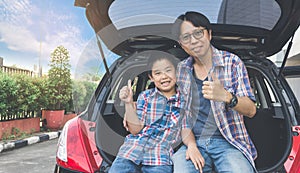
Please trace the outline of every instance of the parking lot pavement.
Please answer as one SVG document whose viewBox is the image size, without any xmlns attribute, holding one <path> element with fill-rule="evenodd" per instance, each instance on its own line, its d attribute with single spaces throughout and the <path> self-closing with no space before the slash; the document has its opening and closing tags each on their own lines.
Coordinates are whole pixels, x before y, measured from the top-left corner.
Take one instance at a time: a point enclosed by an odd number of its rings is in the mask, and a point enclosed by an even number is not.
<svg viewBox="0 0 300 173">
<path fill-rule="evenodd" d="M 0 152 L 2 152 L 15 149 L 18 148 L 24 147 L 30 145 L 40 142 L 41 142 L 53 139 L 58 138 L 61 132 L 62 131 L 58 131 L 56 132 L 48 132 L 36 134 L 37 135 L 33 136 L 23 139 L 19 140 L 7 141 L 0 141 Z"/>
</svg>

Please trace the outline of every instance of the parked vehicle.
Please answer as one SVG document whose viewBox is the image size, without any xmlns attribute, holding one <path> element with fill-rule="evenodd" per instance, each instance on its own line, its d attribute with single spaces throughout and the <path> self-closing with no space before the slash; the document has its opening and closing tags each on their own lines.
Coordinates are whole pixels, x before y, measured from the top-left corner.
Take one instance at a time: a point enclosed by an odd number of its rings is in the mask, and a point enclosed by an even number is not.
<svg viewBox="0 0 300 173">
<path fill-rule="evenodd" d="M 255 161 L 258 171 L 262 173 L 269 172 L 279 172 L 300 173 L 300 153 L 299 149 L 300 141 L 300 111 L 299 104 L 294 94 L 283 75 L 274 63 L 266 58 L 279 52 L 294 34 L 300 23 L 300 0 L 234 0 L 166 1 L 112 0 L 101 1 L 97 0 L 75 0 L 75 6 L 86 7 L 86 17 L 96 33 L 102 66 L 106 71 L 89 103 L 85 112 L 65 125 L 59 140 L 56 158 L 57 162 L 55 172 L 107 172 L 119 149 L 127 132 L 122 124 L 124 110 L 124 106 L 117 96 L 121 87 L 127 84 L 128 79 L 133 79 L 134 99 L 136 100 L 139 93 L 149 87 L 148 77 L 145 71 L 148 56 L 148 50 L 158 50 L 170 53 L 182 60 L 188 56 L 173 38 L 171 31 L 172 24 L 178 15 L 190 10 L 202 12 L 213 22 L 213 45 L 219 49 L 227 50 L 236 54 L 243 60 L 247 68 L 254 93 L 256 97 L 257 114 L 253 119 L 245 118 L 247 128 L 258 151 L 258 157 Z"/>
</svg>

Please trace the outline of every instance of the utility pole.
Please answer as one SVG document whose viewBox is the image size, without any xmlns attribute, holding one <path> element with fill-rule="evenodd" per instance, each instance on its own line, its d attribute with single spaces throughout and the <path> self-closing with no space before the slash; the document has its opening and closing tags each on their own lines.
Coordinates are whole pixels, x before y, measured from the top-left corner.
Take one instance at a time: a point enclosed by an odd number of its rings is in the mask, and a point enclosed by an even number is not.
<svg viewBox="0 0 300 173">
<path fill-rule="evenodd" d="M 41 65 L 42 51 L 42 46 L 41 35 L 40 37 L 40 49 L 39 53 L 40 51 L 38 66 L 38 77 L 42 77 L 42 69 Z"/>
</svg>

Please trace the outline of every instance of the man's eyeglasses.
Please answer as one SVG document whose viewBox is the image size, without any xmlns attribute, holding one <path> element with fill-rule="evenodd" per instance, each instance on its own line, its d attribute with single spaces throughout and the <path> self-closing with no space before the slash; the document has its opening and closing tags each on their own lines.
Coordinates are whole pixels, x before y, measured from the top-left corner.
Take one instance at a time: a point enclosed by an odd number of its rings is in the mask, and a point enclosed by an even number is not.
<svg viewBox="0 0 300 173">
<path fill-rule="evenodd" d="M 192 32 L 192 34 L 184 34 L 179 36 L 179 41 L 184 44 L 190 43 L 191 39 L 191 35 L 192 36 L 196 39 L 198 40 L 199 39 L 203 37 L 204 35 L 204 30 L 206 30 L 205 28 L 203 29 L 197 29 Z"/>
</svg>

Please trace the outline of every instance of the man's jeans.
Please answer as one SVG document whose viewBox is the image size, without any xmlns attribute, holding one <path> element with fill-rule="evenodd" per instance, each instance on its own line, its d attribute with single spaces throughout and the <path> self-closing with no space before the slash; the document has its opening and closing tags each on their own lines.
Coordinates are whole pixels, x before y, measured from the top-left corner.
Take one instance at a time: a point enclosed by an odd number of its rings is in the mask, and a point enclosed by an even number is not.
<svg viewBox="0 0 300 173">
<path fill-rule="evenodd" d="M 171 165 L 138 165 L 133 162 L 130 160 L 118 157 L 114 160 L 114 161 L 109 171 L 109 173 L 172 173 L 173 171 L 173 166 Z"/>
<path fill-rule="evenodd" d="M 217 172 L 240 173 L 253 173 L 254 170 L 251 164 L 243 154 L 237 149 L 229 143 L 223 138 L 211 138 L 207 139 L 201 139 L 196 141 L 199 150 L 205 160 L 205 164 L 202 169 L 204 173 L 213 171 Z M 172 159 L 174 164 L 174 173 L 199 173 L 199 170 L 196 170 L 191 160 L 185 160 L 186 152 L 187 147 L 184 145 L 173 155 Z"/>
</svg>

